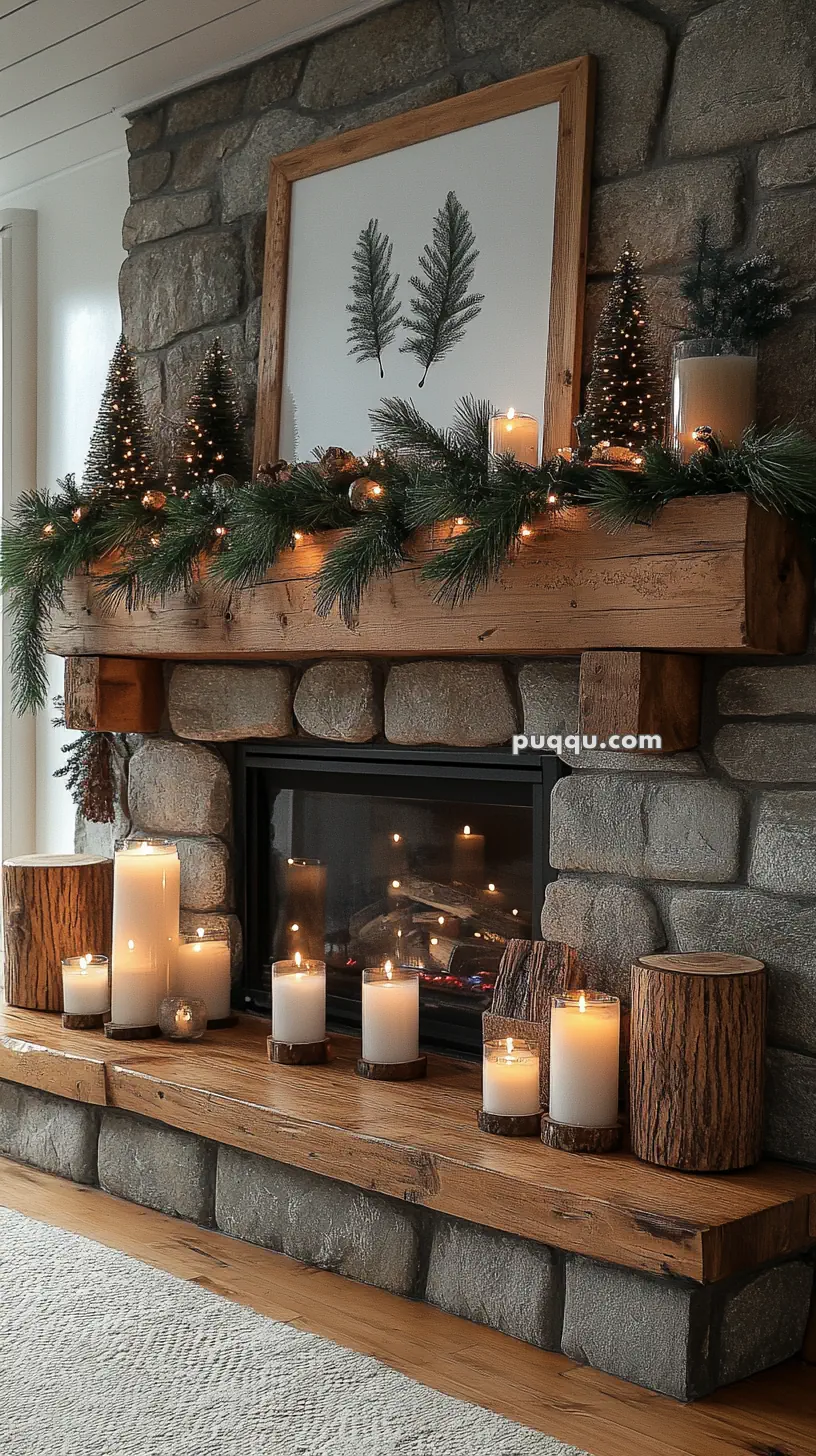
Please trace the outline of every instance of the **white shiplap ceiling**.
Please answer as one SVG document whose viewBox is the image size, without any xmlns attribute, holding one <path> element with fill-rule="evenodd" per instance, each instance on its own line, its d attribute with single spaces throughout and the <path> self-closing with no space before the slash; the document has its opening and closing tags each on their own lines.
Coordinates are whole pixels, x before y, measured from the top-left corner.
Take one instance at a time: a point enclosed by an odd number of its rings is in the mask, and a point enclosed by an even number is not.
<svg viewBox="0 0 816 1456">
<path fill-rule="evenodd" d="M 0 196 L 66 167 L 79 164 L 122 143 L 121 115 L 143 104 L 381 7 L 387 0 L 227 0 L 0 0 Z"/>
</svg>

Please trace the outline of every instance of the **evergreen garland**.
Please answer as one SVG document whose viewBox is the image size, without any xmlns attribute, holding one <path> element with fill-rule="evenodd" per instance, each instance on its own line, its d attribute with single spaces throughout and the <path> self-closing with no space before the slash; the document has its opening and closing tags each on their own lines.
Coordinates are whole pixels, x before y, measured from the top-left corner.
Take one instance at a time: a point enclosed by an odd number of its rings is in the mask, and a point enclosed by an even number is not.
<svg viewBox="0 0 816 1456">
<path fill-rule="evenodd" d="M 133 356 L 123 335 L 117 344 L 110 366 L 84 470 L 83 482 L 88 491 L 116 496 L 123 500 L 137 500 L 156 483 L 156 469 L 150 445 L 144 405 Z"/>
<path fill-rule="evenodd" d="M 601 315 L 593 349 L 592 365 L 580 435 L 582 444 L 639 452 L 645 443 L 662 438 L 664 422 L 664 390 L 649 318 L 648 304 L 639 256 L 627 242 L 617 262 L 612 283 Z"/>
</svg>

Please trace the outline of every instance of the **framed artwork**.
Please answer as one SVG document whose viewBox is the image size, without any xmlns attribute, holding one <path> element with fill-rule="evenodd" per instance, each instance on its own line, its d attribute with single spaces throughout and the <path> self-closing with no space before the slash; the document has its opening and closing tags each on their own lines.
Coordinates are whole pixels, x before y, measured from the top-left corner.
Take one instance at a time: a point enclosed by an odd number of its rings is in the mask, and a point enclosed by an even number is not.
<svg viewBox="0 0 816 1456">
<path fill-rule="evenodd" d="M 578 403 L 594 82 L 594 61 L 583 57 L 287 153 L 271 161 L 255 441 L 255 465 L 279 458 L 308 460 L 316 449 L 336 444 L 361 455 L 375 443 L 368 413 L 385 397 L 409 398 L 432 424 L 449 426 L 457 400 L 468 394 L 536 418 L 544 455 L 568 444 Z"/>
</svg>

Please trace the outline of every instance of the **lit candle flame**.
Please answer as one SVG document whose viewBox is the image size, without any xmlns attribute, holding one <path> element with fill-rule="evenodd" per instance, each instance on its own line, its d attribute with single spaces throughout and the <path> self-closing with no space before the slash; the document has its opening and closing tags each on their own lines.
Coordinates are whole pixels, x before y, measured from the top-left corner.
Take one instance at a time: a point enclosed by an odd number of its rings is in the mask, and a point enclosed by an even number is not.
<svg viewBox="0 0 816 1456">
<path fill-rule="evenodd" d="M 510 407 L 507 412 L 507 419 L 510 420 L 514 419 L 516 411 L 514 407 Z"/>
<path fill-rule="evenodd" d="M 300 968 L 302 961 L 301 953 L 296 950 L 294 958 L 296 966 Z"/>
<path fill-rule="evenodd" d="M 508 1056 L 512 1055 L 514 1048 L 514 1042 L 512 1037 L 506 1037 L 506 1048 Z"/>
<path fill-rule="evenodd" d="M 586 1013 L 586 997 L 582 991 L 579 997 L 579 1013 Z"/>
<path fill-rule="evenodd" d="M 492 882 L 488 882 L 488 890 L 491 892 L 495 892 L 497 886 Z"/>
<path fill-rule="evenodd" d="M 396 845 L 399 843 L 401 838 L 400 834 L 395 832 L 392 836 L 393 841 Z"/>
<path fill-rule="evenodd" d="M 393 980 L 393 973 L 392 964 L 390 960 L 386 960 L 383 968 L 386 976 L 389 980 Z"/>
<path fill-rule="evenodd" d="M 399 879 L 393 879 L 391 883 L 393 888 L 400 888 L 401 883 Z"/>
<path fill-rule="evenodd" d="M 200 926 L 196 929 L 196 933 L 199 939 L 203 939 L 205 934 L 205 928 Z"/>
<path fill-rule="evenodd" d="M 290 928 L 292 932 L 299 932 L 300 927 L 298 922 L 292 923 Z"/>
<path fill-rule="evenodd" d="M 88 963 L 88 960 L 84 955 L 79 957 L 79 964 L 80 970 L 84 972 Z"/>
<path fill-rule="evenodd" d="M 127 941 L 128 949 L 132 952 L 135 948 L 135 943 L 132 939 Z"/>
</svg>

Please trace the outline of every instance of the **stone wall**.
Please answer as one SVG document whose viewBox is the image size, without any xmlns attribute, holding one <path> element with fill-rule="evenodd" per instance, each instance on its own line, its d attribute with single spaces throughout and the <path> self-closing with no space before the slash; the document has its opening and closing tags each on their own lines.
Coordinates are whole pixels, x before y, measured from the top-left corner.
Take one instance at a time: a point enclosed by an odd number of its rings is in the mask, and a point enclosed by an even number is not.
<svg viewBox="0 0 816 1456">
<path fill-rule="evenodd" d="M 93 1107 L 0 1080 L 0 1152 L 113 1195 L 225 1233 L 402 1296 L 425 1300 L 449 1313 L 496 1329 L 546 1350 L 562 1350 L 575 1360 L 681 1400 L 691 1400 L 789 1358 L 802 1348 L 814 1276 L 811 1258 L 799 1256 L 705 1288 L 681 1278 L 652 1276 L 561 1251 L 211 1141 L 131 1113 Z"/>
</svg>

